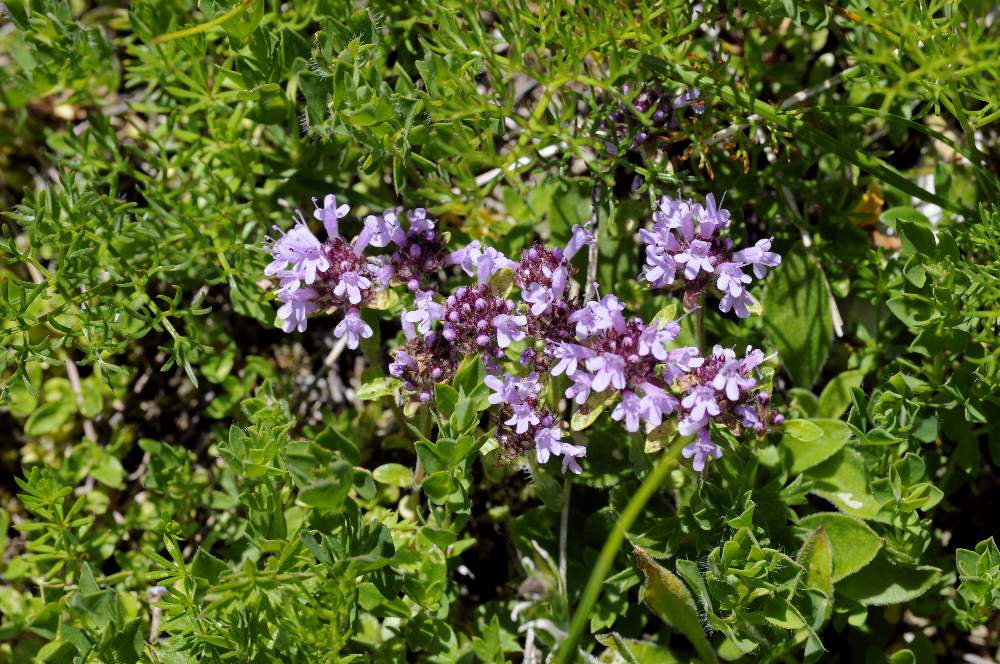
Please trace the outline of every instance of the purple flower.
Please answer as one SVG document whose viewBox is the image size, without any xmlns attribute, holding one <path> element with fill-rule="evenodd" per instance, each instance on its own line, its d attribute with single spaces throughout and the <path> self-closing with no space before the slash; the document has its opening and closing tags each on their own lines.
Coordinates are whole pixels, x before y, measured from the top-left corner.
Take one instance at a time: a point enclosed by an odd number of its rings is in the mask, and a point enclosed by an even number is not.
<svg viewBox="0 0 1000 664">
<path fill-rule="evenodd" d="M 552 375 L 557 376 L 565 372 L 566 376 L 571 376 L 577 372 L 577 364 L 595 356 L 594 351 L 587 347 L 572 343 L 566 342 L 559 342 L 549 346 L 546 350 L 547 354 L 555 358 L 560 360 L 551 370 Z"/>
<path fill-rule="evenodd" d="M 433 230 L 435 226 L 434 221 L 427 216 L 427 210 L 424 208 L 415 208 L 408 213 L 407 217 L 410 225 L 410 229 L 421 232 L 429 231 Z"/>
<path fill-rule="evenodd" d="M 308 314 L 316 311 L 319 307 L 315 300 L 318 292 L 311 288 L 296 288 L 283 288 L 276 293 L 278 300 L 284 303 L 277 311 L 277 316 L 281 323 L 281 327 L 284 332 L 289 333 L 294 329 L 301 333 L 306 330 Z"/>
<path fill-rule="evenodd" d="M 687 280 L 694 280 L 698 275 L 699 271 L 713 272 L 714 268 L 712 263 L 711 244 L 703 240 L 693 240 L 687 249 L 675 255 L 674 260 L 679 264 L 685 266 L 684 275 Z"/>
<path fill-rule="evenodd" d="M 747 291 L 743 291 L 740 295 L 735 297 L 727 292 L 719 302 L 720 311 L 727 313 L 732 311 L 740 318 L 747 318 L 749 315 L 749 309 L 757 302 Z"/>
<path fill-rule="evenodd" d="M 700 355 L 696 347 L 690 346 L 672 349 L 668 352 L 664 372 L 664 377 L 670 384 L 695 369 L 703 365 L 704 359 Z"/>
<path fill-rule="evenodd" d="M 370 215 L 365 218 L 363 229 L 355 240 L 354 249 L 356 254 L 360 256 L 369 245 L 379 248 L 387 247 L 391 242 L 401 246 L 405 241 L 405 233 L 402 229 L 397 212 L 393 210 L 387 210 L 380 215 Z"/>
<path fill-rule="evenodd" d="M 595 239 L 593 233 L 588 229 L 575 224 L 572 229 L 572 236 L 563 253 L 565 260 L 569 262 L 582 247 L 593 243 Z"/>
<path fill-rule="evenodd" d="M 341 273 L 340 278 L 333 291 L 337 297 L 344 297 L 346 292 L 348 301 L 352 304 L 359 304 L 362 299 L 362 295 L 361 291 L 370 288 L 371 282 L 368 278 L 355 271 L 348 271 Z"/>
<path fill-rule="evenodd" d="M 416 369 L 417 365 L 415 359 L 404 350 L 400 349 L 394 354 L 393 361 L 389 365 L 388 369 L 391 376 L 398 378 L 402 378 L 405 373 L 409 370 Z"/>
<path fill-rule="evenodd" d="M 691 88 L 673 99 L 673 105 L 675 109 L 680 109 L 694 104 L 695 112 L 699 114 L 703 113 L 704 109 L 702 104 L 695 105 L 694 103 L 700 96 L 700 89 L 696 88 Z"/>
<path fill-rule="evenodd" d="M 754 349 L 748 345 L 746 349 L 746 356 L 740 363 L 740 371 L 746 374 L 760 366 L 766 359 L 762 351 L 758 349 Z"/>
<path fill-rule="evenodd" d="M 591 387 L 594 392 L 602 392 L 610 385 L 619 390 L 625 389 L 627 382 L 625 371 L 625 359 L 619 355 L 610 353 L 603 353 L 599 356 L 587 359 L 586 364 L 587 369 L 595 374 Z"/>
<path fill-rule="evenodd" d="M 581 405 L 585 403 L 588 399 L 592 390 L 593 377 L 589 374 L 583 371 L 577 371 L 571 374 L 567 373 L 568 377 L 575 382 L 567 388 L 565 394 L 566 398 L 572 400 Z"/>
<path fill-rule="evenodd" d="M 737 263 L 727 262 L 718 266 L 716 285 L 721 292 L 732 297 L 739 297 L 744 293 L 746 285 L 750 284 L 752 280 L 750 276 L 745 274 Z"/>
<path fill-rule="evenodd" d="M 718 391 L 725 393 L 727 399 L 734 402 L 739 400 L 742 392 L 750 391 L 756 385 L 756 381 L 752 378 L 740 374 L 739 363 L 735 360 L 730 360 L 719 370 L 712 382 L 712 387 Z"/>
<path fill-rule="evenodd" d="M 781 257 L 776 253 L 770 251 L 771 245 L 773 238 L 759 240 L 754 246 L 736 252 L 733 257 L 742 264 L 752 266 L 754 273 L 757 278 L 763 278 L 766 272 L 766 268 L 774 268 L 781 264 Z"/>
<path fill-rule="evenodd" d="M 745 427 L 757 431 L 763 431 L 764 426 L 755 410 L 747 406 L 740 405 L 734 408 L 734 412 L 740 419 L 740 423 Z"/>
<path fill-rule="evenodd" d="M 723 208 L 717 208 L 713 193 L 709 193 L 706 197 L 706 204 L 704 207 L 699 205 L 695 205 L 695 213 L 699 222 L 699 235 L 707 240 L 711 238 L 717 230 L 726 228 L 729 224 L 730 212 Z"/>
<path fill-rule="evenodd" d="M 406 312 L 402 315 L 407 322 L 417 325 L 416 329 L 422 334 L 428 334 L 434 322 L 440 320 L 444 316 L 445 306 L 434 301 L 432 291 L 418 291 L 414 298 L 415 310 Z"/>
<path fill-rule="evenodd" d="M 575 474 L 579 474 L 583 471 L 578 462 L 578 459 L 586 456 L 587 449 L 583 446 L 575 445 L 568 443 L 561 443 L 562 461 L 562 469 L 564 474 L 568 469 Z"/>
<path fill-rule="evenodd" d="M 537 429 L 534 436 L 534 440 L 536 448 L 536 456 L 538 463 L 543 464 L 547 463 L 551 455 L 558 455 L 562 452 L 563 444 L 560 440 L 563 434 L 561 427 L 557 426 L 545 426 Z"/>
<path fill-rule="evenodd" d="M 468 276 L 476 276 L 480 284 L 488 282 L 491 276 L 503 268 L 512 266 L 512 262 L 500 252 L 492 247 L 483 247 L 479 240 L 471 241 L 466 247 L 449 254 L 447 260 L 448 264 L 459 265 Z"/>
<path fill-rule="evenodd" d="M 613 330 L 620 332 L 624 330 L 625 322 L 622 312 L 624 307 L 614 295 L 607 295 L 599 301 L 590 301 L 584 307 L 570 315 L 569 321 L 575 323 L 577 336 L 581 338 L 585 338 L 606 330 Z"/>
<path fill-rule="evenodd" d="M 347 311 L 343 320 L 334 328 L 334 336 L 339 339 L 346 337 L 347 340 L 346 344 L 349 349 L 356 349 L 361 338 L 370 338 L 373 334 L 372 329 L 363 321 L 357 308 L 352 308 Z"/>
<path fill-rule="evenodd" d="M 300 274 L 303 281 L 309 286 L 315 281 L 317 273 L 322 273 L 330 267 L 330 263 L 325 254 L 322 245 L 305 224 L 299 221 L 276 241 L 271 242 L 270 250 L 273 256 L 273 260 L 265 269 L 265 274 L 271 276 L 275 275 L 291 266 L 291 270 Z M 276 225 L 275 230 L 281 231 Z"/>
<path fill-rule="evenodd" d="M 709 458 L 721 459 L 722 453 L 721 447 L 711 442 L 707 431 L 701 430 L 696 441 L 684 447 L 681 452 L 683 457 L 687 459 L 695 458 L 691 467 L 697 472 L 703 472 Z"/>
<path fill-rule="evenodd" d="M 646 247 L 646 262 L 643 269 L 642 277 L 655 288 L 671 285 L 676 277 L 676 272 L 679 267 L 673 256 L 666 252 L 660 247 L 651 245 Z"/>
<path fill-rule="evenodd" d="M 626 430 L 633 433 L 639 430 L 640 419 L 646 419 L 645 406 L 641 398 L 631 391 L 625 391 L 622 396 L 622 400 L 617 404 L 611 415 L 612 419 L 616 421 L 623 421 Z"/>
<path fill-rule="evenodd" d="M 315 206 L 314 217 L 318 220 L 322 222 L 329 238 L 334 238 L 339 236 L 338 222 L 347 215 L 350 210 L 349 205 L 345 204 L 338 206 L 336 196 L 332 194 L 328 194 L 324 198 L 322 207 L 320 207 L 315 197 L 312 199 Z"/>
<path fill-rule="evenodd" d="M 667 345 L 673 342 L 679 334 L 680 330 L 679 326 L 675 321 L 666 322 L 661 326 L 655 323 L 646 326 L 639 338 L 639 356 L 651 355 L 658 360 L 663 361 L 667 360 L 669 353 Z"/>
<path fill-rule="evenodd" d="M 518 378 L 506 372 L 502 379 L 493 375 L 488 375 L 484 380 L 485 385 L 492 391 L 487 400 L 493 405 L 508 404 L 515 404 L 521 402 L 520 389 L 520 382 Z"/>
<path fill-rule="evenodd" d="M 506 348 L 513 342 L 519 341 L 524 339 L 526 335 L 523 329 L 527 323 L 527 318 L 523 315 L 517 315 L 499 314 L 492 319 L 492 325 L 496 328 L 497 340 L 497 344 L 501 349 Z"/>
<path fill-rule="evenodd" d="M 518 434 L 523 434 L 530 428 L 540 423 L 540 419 L 538 414 L 533 406 L 527 403 L 517 403 L 511 405 L 512 413 L 512 417 L 503 423 L 509 426 L 513 426 Z"/>
<path fill-rule="evenodd" d="M 555 298 L 553 290 L 536 283 L 532 283 L 526 291 L 522 291 L 522 299 L 527 303 L 531 305 L 530 310 L 533 316 L 539 316 L 548 311 Z"/>
<path fill-rule="evenodd" d="M 677 398 L 647 381 L 640 386 L 644 393 L 641 409 L 645 414 L 645 418 L 652 427 L 659 426 L 663 420 L 663 416 L 668 415 L 676 411 L 680 405 Z"/>
<path fill-rule="evenodd" d="M 699 385 L 693 388 L 681 401 L 682 406 L 689 410 L 689 416 L 692 421 L 703 421 L 710 415 L 714 416 L 720 414 L 720 409 L 715 397 L 715 392 L 710 387 Z"/>
</svg>

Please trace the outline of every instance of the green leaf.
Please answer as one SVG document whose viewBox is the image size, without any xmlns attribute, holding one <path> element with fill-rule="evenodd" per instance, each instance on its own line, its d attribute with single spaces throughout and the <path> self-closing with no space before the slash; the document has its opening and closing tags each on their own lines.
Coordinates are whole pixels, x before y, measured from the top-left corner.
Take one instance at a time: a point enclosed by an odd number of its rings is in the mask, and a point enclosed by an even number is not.
<svg viewBox="0 0 1000 664">
<path fill-rule="evenodd" d="M 585 404 L 573 413 L 571 420 L 571 427 L 573 431 L 583 431 L 592 425 L 601 414 L 615 402 L 618 396 L 617 392 L 613 390 L 609 390 L 601 393 L 592 393 Z"/>
<path fill-rule="evenodd" d="M 862 571 L 853 575 L 837 585 L 837 591 L 866 606 L 878 606 L 903 603 L 918 598 L 944 578 L 940 569 L 928 566 L 907 566 L 891 561 L 882 552 Z"/>
<path fill-rule="evenodd" d="M 802 475 L 814 481 L 811 492 L 833 503 L 840 511 L 866 519 L 872 519 L 881 510 L 881 502 L 871 493 L 863 456 L 856 450 L 845 447 L 824 462 L 805 471 Z"/>
<path fill-rule="evenodd" d="M 804 247 L 798 246 L 783 257 L 782 263 L 770 277 L 764 296 L 764 325 L 784 367 L 796 385 L 807 388 L 812 386 L 824 364 L 833 338 L 833 328 L 828 289 L 822 269 Z"/>
<path fill-rule="evenodd" d="M 781 441 L 782 447 L 791 453 L 792 464 L 789 470 L 790 474 L 796 474 L 823 462 L 844 447 L 852 435 L 851 427 L 839 420 L 828 419 L 792 420 L 787 424 L 797 423 L 800 425 L 790 429 L 786 424 L 786 434 Z M 814 438 L 810 437 L 814 434 L 814 428 L 820 434 Z M 806 429 L 803 424 L 810 424 L 813 429 Z M 810 438 L 801 438 L 804 433 Z"/>
<path fill-rule="evenodd" d="M 402 382 L 398 379 L 391 377 L 381 377 L 369 381 L 363 384 L 358 390 L 356 394 L 356 398 L 363 401 L 370 400 L 376 400 L 383 397 L 399 394 L 402 387 Z"/>
<path fill-rule="evenodd" d="M 841 373 L 829 382 L 824 388 L 820 396 L 817 416 L 831 418 L 839 418 L 852 403 L 851 390 L 860 387 L 865 373 L 859 370 L 850 370 Z"/>
<path fill-rule="evenodd" d="M 657 563 L 654 559 L 637 547 L 634 551 L 639 567 L 645 578 L 643 593 L 643 600 L 667 623 L 685 635 L 692 644 L 703 662 L 711 663 L 718 661 L 714 650 L 705 635 L 698 616 L 696 604 L 684 583 L 671 572 Z"/>
<path fill-rule="evenodd" d="M 331 476 L 312 481 L 304 489 L 299 492 L 299 499 L 308 506 L 324 510 L 335 510 L 343 503 L 349 492 L 353 482 L 353 465 L 343 461 L 338 461 L 331 465 Z"/>
<path fill-rule="evenodd" d="M 441 383 L 435 384 L 435 402 L 438 409 L 441 414 L 447 416 L 451 415 L 454 411 L 459 398 L 459 393 L 454 387 Z"/>
<path fill-rule="evenodd" d="M 64 425 L 69 419 L 75 410 L 75 406 L 67 400 L 46 403 L 37 409 L 30 415 L 25 424 L 25 433 L 31 436 L 40 436 L 50 434 Z"/>
<path fill-rule="evenodd" d="M 388 463 L 375 468 L 372 473 L 375 480 L 380 483 L 393 485 L 401 487 L 407 487 L 412 486 L 414 479 L 412 471 L 408 468 L 398 463 Z"/>
<path fill-rule="evenodd" d="M 821 526 L 811 533 L 803 544 L 796 558 L 797 562 L 806 570 L 806 585 L 819 590 L 829 597 L 833 597 L 833 552 L 830 540 L 824 528 Z"/>
<path fill-rule="evenodd" d="M 814 529 L 821 528 L 828 539 L 833 553 L 833 581 L 838 581 L 862 569 L 871 562 L 883 545 L 882 539 L 863 521 L 838 513 L 818 513 L 800 519 L 799 524 L 803 528 Z"/>
</svg>

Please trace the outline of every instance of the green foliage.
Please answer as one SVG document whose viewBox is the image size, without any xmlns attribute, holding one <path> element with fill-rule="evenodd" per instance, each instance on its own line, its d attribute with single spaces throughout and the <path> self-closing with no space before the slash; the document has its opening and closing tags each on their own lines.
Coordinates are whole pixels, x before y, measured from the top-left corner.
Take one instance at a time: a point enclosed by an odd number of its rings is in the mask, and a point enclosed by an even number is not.
<svg viewBox="0 0 1000 664">
<path fill-rule="evenodd" d="M 0 9 L 0 415 L 8 434 L 0 486 L 0 661 L 105 662 L 325 661 L 538 662 L 549 656 L 616 662 L 768 661 L 925 662 L 997 656 L 1000 560 L 993 538 L 1000 452 L 1000 231 L 998 147 L 1000 44 L 995 6 L 980 2 L 667 2 L 367 2 L 9 0 Z M 263 241 L 312 196 L 342 193 L 360 217 L 395 204 L 425 205 L 456 244 L 478 238 L 514 257 L 535 238 L 564 244 L 573 225 L 599 218 L 597 280 L 646 320 L 682 317 L 681 298 L 639 288 L 642 253 L 634 238 L 657 195 L 677 192 L 725 194 L 738 244 L 771 237 L 784 262 L 755 293 L 761 308 L 741 324 L 712 307 L 682 319 L 681 343 L 773 349 L 766 386 L 785 423 L 759 438 L 712 431 L 725 453 L 701 478 L 678 456 L 685 441 L 671 426 L 632 436 L 609 417 L 615 399 L 604 392 L 569 414 L 572 442 L 588 446 L 584 472 L 567 482 L 552 467 L 512 462 L 491 436 L 483 361 L 465 357 L 453 382 L 436 384 L 430 405 L 400 407 L 401 382 L 384 374 L 385 351 L 400 344 L 398 318 L 410 295 L 387 297 L 364 314 L 377 333 L 355 355 L 332 344 L 329 319 L 316 318 L 302 336 L 277 332 Z M 673 95 L 698 86 L 703 113 L 678 114 L 662 133 L 638 149 L 605 129 L 609 109 L 632 105 L 643 83 Z M 578 282 L 589 272 L 584 251 L 573 261 Z M 514 276 L 507 270 L 490 283 L 503 293 Z M 556 388 L 546 398 L 553 409 L 565 407 Z M 635 113 L 636 130 L 654 121 Z"/>
</svg>

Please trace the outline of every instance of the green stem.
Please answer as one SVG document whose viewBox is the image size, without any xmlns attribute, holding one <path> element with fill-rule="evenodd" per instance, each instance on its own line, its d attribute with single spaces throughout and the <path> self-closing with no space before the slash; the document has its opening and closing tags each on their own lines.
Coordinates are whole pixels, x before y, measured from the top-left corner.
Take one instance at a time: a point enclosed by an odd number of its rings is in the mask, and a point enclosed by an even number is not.
<svg viewBox="0 0 1000 664">
<path fill-rule="evenodd" d="M 576 658 L 576 647 L 582 635 L 592 610 L 600 595 L 602 586 L 612 566 L 627 532 L 652 496 L 666 477 L 682 449 L 678 438 L 668 450 L 663 453 L 653 470 L 648 474 L 621 514 L 608 538 L 602 548 L 582 594 L 580 601 L 574 614 L 566 637 L 559 646 L 555 660 L 557 664 L 567 664 Z"/>
<path fill-rule="evenodd" d="M 205 32 L 219 26 L 243 12 L 258 0 L 243 0 L 240 4 L 224 14 L 204 23 L 193 26 L 173 32 L 159 35 L 150 40 L 150 45 L 154 45 L 183 38 L 200 33 Z"/>
</svg>

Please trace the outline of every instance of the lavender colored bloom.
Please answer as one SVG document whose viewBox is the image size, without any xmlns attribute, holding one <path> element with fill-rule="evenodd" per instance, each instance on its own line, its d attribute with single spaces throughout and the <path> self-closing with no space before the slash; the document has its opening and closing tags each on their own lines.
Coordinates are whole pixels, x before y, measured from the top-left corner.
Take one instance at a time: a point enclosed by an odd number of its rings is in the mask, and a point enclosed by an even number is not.
<svg viewBox="0 0 1000 664">
<path fill-rule="evenodd" d="M 639 338 L 639 356 L 651 355 L 658 360 L 663 361 L 667 360 L 669 356 L 669 351 L 667 347 L 679 335 L 680 329 L 676 322 L 671 321 L 665 323 L 661 326 L 654 323 L 646 326 Z"/>
<path fill-rule="evenodd" d="M 759 240 L 754 246 L 738 251 L 734 254 L 734 259 L 745 265 L 752 266 L 754 273 L 757 278 L 763 278 L 766 272 L 766 268 L 774 268 L 781 264 L 781 257 L 776 253 L 770 251 L 773 238 Z"/>
<path fill-rule="evenodd" d="M 561 427 L 557 426 L 545 426 L 537 429 L 534 436 L 537 462 L 543 464 L 547 463 L 551 455 L 560 455 L 564 444 L 560 440 L 563 434 Z"/>
<path fill-rule="evenodd" d="M 336 196 L 332 194 L 328 194 L 324 198 L 322 207 L 320 207 L 315 197 L 312 199 L 315 206 L 314 217 L 318 220 L 322 222 L 329 238 L 334 238 L 339 236 L 339 230 L 338 226 L 339 219 L 344 218 L 350 210 L 350 206 L 346 204 L 338 205 Z"/>
<path fill-rule="evenodd" d="M 382 215 L 370 215 L 365 218 L 363 229 L 355 240 L 354 249 L 356 254 L 360 256 L 369 245 L 379 248 L 387 247 L 391 242 L 401 246 L 405 241 L 405 233 L 402 229 L 401 224 L 396 211 L 390 210 L 382 213 Z"/>
<path fill-rule="evenodd" d="M 646 249 L 646 262 L 643 268 L 642 277 L 651 284 L 654 288 L 666 286 L 673 284 L 679 266 L 672 255 L 666 252 L 660 247 L 649 245 Z"/>
<path fill-rule="evenodd" d="M 625 371 L 625 359 L 619 355 L 611 353 L 603 353 L 599 356 L 587 359 L 586 364 L 587 369 L 595 374 L 591 387 L 594 392 L 601 392 L 611 386 L 619 390 L 625 389 L 627 382 Z"/>
<path fill-rule="evenodd" d="M 659 426 L 663 420 L 663 416 L 671 414 L 679 408 L 680 404 L 677 398 L 647 381 L 640 386 L 644 393 L 641 409 L 648 423 L 653 427 Z"/>
<path fill-rule="evenodd" d="M 586 447 L 567 443 L 561 443 L 562 461 L 562 469 L 563 473 L 569 470 L 575 474 L 580 474 L 582 469 L 578 462 L 578 459 L 586 456 L 587 451 Z"/>
<path fill-rule="evenodd" d="M 691 389 L 681 402 L 682 406 L 689 410 L 689 416 L 692 421 L 703 421 L 709 416 L 719 415 L 720 409 L 715 397 L 715 392 L 710 387 L 699 385 Z"/>
<path fill-rule="evenodd" d="M 739 400 L 742 392 L 750 391 L 757 384 L 754 379 L 741 374 L 739 364 L 736 360 L 730 360 L 719 370 L 712 382 L 712 387 L 718 391 L 725 393 L 727 399 L 734 402 Z"/>
<path fill-rule="evenodd" d="M 270 250 L 273 256 L 273 260 L 265 269 L 265 274 L 271 276 L 287 269 L 290 264 L 293 271 L 300 273 L 304 282 L 308 285 L 314 283 L 317 273 L 321 273 L 329 269 L 330 263 L 325 254 L 322 245 L 305 224 L 299 221 L 289 231 L 281 236 L 278 240 L 271 243 Z M 281 231 L 276 225 L 275 230 Z"/>
<path fill-rule="evenodd" d="M 699 234 L 705 239 L 711 239 L 717 230 L 727 228 L 730 222 L 730 212 L 724 208 L 717 207 L 713 193 L 709 193 L 706 197 L 706 202 L 705 206 L 695 205 L 695 214 L 699 221 Z"/>
<path fill-rule="evenodd" d="M 445 311 L 445 306 L 434 301 L 432 291 L 418 291 L 414 298 L 415 310 L 406 312 L 405 311 L 403 316 L 406 321 L 416 325 L 416 329 L 422 334 L 428 334 L 434 322 L 442 319 Z"/>
<path fill-rule="evenodd" d="M 282 330 L 287 333 L 296 330 L 300 333 L 306 331 L 308 314 L 316 311 L 319 307 L 315 300 L 318 292 L 311 288 L 303 288 L 291 287 L 277 291 L 277 299 L 284 303 L 277 311 L 277 316 L 281 323 Z"/>
<path fill-rule="evenodd" d="M 552 375 L 557 376 L 565 372 L 566 376 L 571 376 L 577 372 L 577 364 L 595 356 L 594 351 L 582 345 L 566 342 L 559 342 L 549 346 L 546 351 L 549 355 L 560 360 L 551 370 Z"/>
<path fill-rule="evenodd" d="M 348 301 L 352 304 L 359 304 L 362 299 L 362 290 L 366 290 L 371 287 L 371 281 L 366 277 L 355 271 L 347 271 L 341 273 L 339 282 L 335 286 L 333 291 L 336 296 L 341 297 L 347 296 Z"/>
<path fill-rule="evenodd" d="M 707 431 L 703 431 L 699 432 L 698 439 L 694 442 L 684 447 L 681 452 L 683 457 L 687 459 L 694 459 L 692 466 L 696 472 L 703 472 L 709 458 L 721 459 L 722 453 L 721 447 L 711 442 Z"/>
<path fill-rule="evenodd" d="M 762 364 L 766 359 L 762 351 L 758 349 L 754 349 L 748 345 L 746 349 L 746 356 L 740 363 L 740 371 L 744 373 L 748 373 Z"/>
<path fill-rule="evenodd" d="M 734 414 L 740 419 L 740 423 L 745 427 L 757 431 L 762 431 L 764 427 L 755 410 L 747 406 L 740 405 L 734 408 Z"/>
<path fill-rule="evenodd" d="M 427 216 L 427 210 L 424 208 L 416 208 L 409 212 L 407 217 L 410 224 L 411 230 L 423 232 L 433 230 L 435 226 L 434 221 Z"/>
<path fill-rule="evenodd" d="M 664 376 L 667 381 L 672 383 L 684 375 L 703 365 L 704 359 L 700 355 L 696 347 L 689 346 L 672 349 L 668 351 L 667 358 L 665 365 Z"/>
<path fill-rule="evenodd" d="M 518 378 L 506 372 L 502 379 L 497 376 L 490 375 L 485 378 L 484 382 L 491 392 L 488 398 L 489 403 L 494 405 L 507 404 L 515 404 L 521 402 L 520 386 L 520 382 Z"/>
<path fill-rule="evenodd" d="M 571 374 L 567 373 L 568 377 L 575 382 L 567 388 L 565 394 L 566 398 L 572 400 L 581 405 L 585 403 L 588 399 L 592 390 L 593 376 L 583 371 L 577 371 Z"/>
<path fill-rule="evenodd" d="M 476 276 L 480 284 L 488 282 L 491 276 L 505 267 L 512 267 L 512 262 L 503 254 L 492 247 L 483 247 L 479 240 L 471 241 L 466 247 L 449 254 L 446 263 L 460 266 L 465 273 L 470 276 Z"/>
<path fill-rule="evenodd" d="M 526 335 L 523 328 L 527 325 L 527 318 L 523 315 L 517 315 L 499 314 L 492 319 L 492 325 L 496 328 L 497 344 L 501 349 L 507 348 L 512 342 L 520 341 L 524 339 Z"/>
<path fill-rule="evenodd" d="M 592 244 L 595 240 L 593 233 L 588 229 L 575 224 L 572 229 L 572 236 L 563 253 L 565 260 L 570 261 L 580 249 L 584 246 Z"/>
<path fill-rule="evenodd" d="M 569 321 L 575 323 L 577 336 L 581 338 L 585 338 L 606 330 L 614 330 L 621 333 L 625 326 L 625 321 L 622 312 L 625 308 L 614 295 L 606 295 L 599 301 L 590 301 L 584 307 L 570 315 Z"/>
<path fill-rule="evenodd" d="M 739 264 L 731 262 L 727 262 L 718 266 L 716 286 L 723 293 L 735 298 L 740 297 L 745 291 L 745 286 L 751 283 L 752 279 L 742 271 Z"/>
<path fill-rule="evenodd" d="M 518 434 L 523 434 L 531 427 L 540 424 L 540 418 L 534 407 L 527 403 L 516 403 L 511 406 L 513 414 L 510 419 L 503 423 L 509 426 L 513 426 Z"/>
<path fill-rule="evenodd" d="M 622 400 L 617 404 L 611 415 L 612 419 L 616 421 L 622 421 L 626 430 L 633 433 L 639 431 L 639 424 L 641 419 L 646 419 L 645 405 L 641 398 L 632 391 L 625 391 L 622 396 Z"/>
<path fill-rule="evenodd" d="M 373 334 L 372 329 L 363 321 L 357 308 L 352 308 L 347 311 L 343 320 L 334 328 L 334 336 L 339 339 L 346 337 L 347 341 L 347 347 L 352 350 L 357 348 L 361 338 L 370 338 Z"/>
<path fill-rule="evenodd" d="M 728 313 L 732 311 L 740 318 L 747 318 L 751 307 L 757 302 L 747 291 L 743 291 L 739 296 L 735 297 L 727 292 L 720 301 L 719 308 L 724 313 Z"/>
<path fill-rule="evenodd" d="M 699 271 L 712 272 L 714 271 L 711 252 L 712 247 L 709 242 L 702 240 L 693 240 L 687 249 L 675 255 L 674 260 L 679 264 L 684 266 L 684 275 L 687 280 L 694 280 L 698 275 Z"/>
<path fill-rule="evenodd" d="M 685 91 L 681 94 L 673 99 L 673 105 L 675 109 L 679 109 L 693 105 L 696 100 L 699 99 L 701 92 L 699 88 L 692 88 Z M 704 108 L 700 105 L 694 105 L 695 111 L 696 113 L 700 114 L 704 112 Z"/>
<path fill-rule="evenodd" d="M 537 283 L 532 283 L 527 290 L 522 291 L 522 299 L 527 303 L 531 305 L 530 310 L 533 316 L 539 316 L 548 311 L 555 300 L 553 290 Z"/>
<path fill-rule="evenodd" d="M 393 361 L 389 364 L 388 369 L 391 376 L 401 379 L 408 370 L 416 369 L 417 365 L 415 359 L 404 350 L 400 349 L 394 354 Z"/>
</svg>

